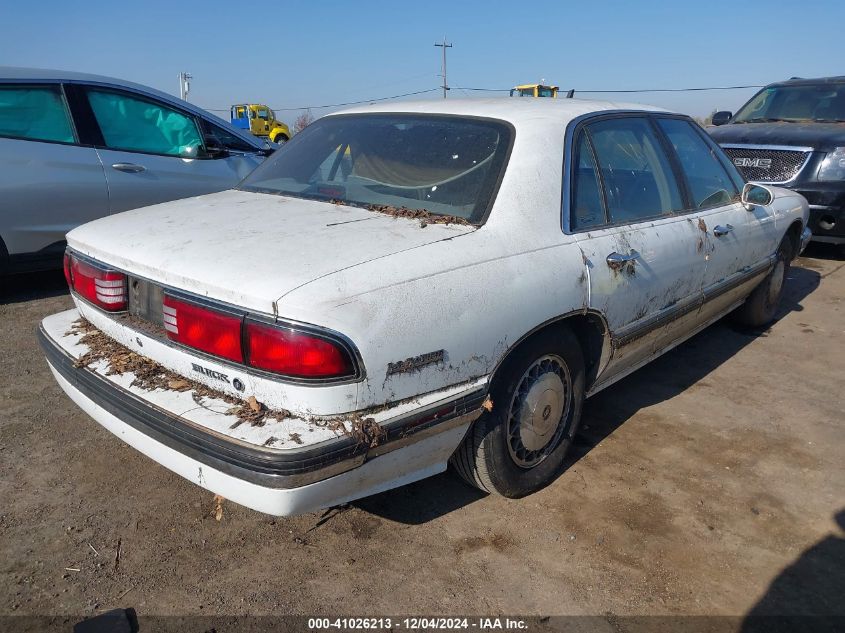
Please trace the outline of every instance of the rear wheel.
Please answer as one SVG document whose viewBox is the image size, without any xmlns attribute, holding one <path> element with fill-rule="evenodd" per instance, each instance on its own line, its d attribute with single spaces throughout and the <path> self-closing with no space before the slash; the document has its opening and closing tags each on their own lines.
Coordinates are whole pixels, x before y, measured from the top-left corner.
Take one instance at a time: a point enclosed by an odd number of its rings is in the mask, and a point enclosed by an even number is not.
<svg viewBox="0 0 845 633">
<path fill-rule="evenodd" d="M 789 239 L 785 238 L 781 243 L 778 250 L 773 268 L 763 280 L 750 294 L 743 305 L 738 308 L 734 314 L 736 320 L 741 324 L 752 327 L 761 327 L 769 324 L 774 319 L 783 293 L 783 289 L 792 256 L 792 247 Z"/>
<path fill-rule="evenodd" d="M 0 277 L 8 272 L 9 265 L 8 264 L 8 252 L 6 248 L 5 244 L 2 238 L 0 238 Z"/>
<path fill-rule="evenodd" d="M 576 339 L 568 328 L 560 327 L 540 334 L 522 344 L 505 363 L 493 379 L 490 394 L 493 405 L 492 411 L 486 412 L 477 420 L 452 458 L 452 465 L 468 483 L 482 490 L 513 498 L 521 497 L 541 489 L 555 479 L 562 470 L 565 457 L 577 429 L 584 399 L 584 364 L 582 352 Z"/>
</svg>

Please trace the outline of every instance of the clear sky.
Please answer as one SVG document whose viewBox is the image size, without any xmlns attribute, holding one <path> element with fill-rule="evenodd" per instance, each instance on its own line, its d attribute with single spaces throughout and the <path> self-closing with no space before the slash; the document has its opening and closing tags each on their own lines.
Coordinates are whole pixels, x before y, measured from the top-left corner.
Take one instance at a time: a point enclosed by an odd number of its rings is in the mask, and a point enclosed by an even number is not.
<svg viewBox="0 0 845 633">
<path fill-rule="evenodd" d="M 120 77 L 178 94 L 178 71 L 193 73 L 190 101 L 207 108 L 226 108 L 236 102 L 261 102 L 278 109 L 361 100 L 432 88 L 440 85 L 440 49 L 432 46 L 445 35 L 454 47 L 448 50 L 448 81 L 452 87 L 508 88 L 518 83 L 545 81 L 578 90 L 699 87 L 762 84 L 791 77 L 845 74 L 842 49 L 845 8 L 844 0 L 757 0 L 678 2 L 591 0 L 574 2 L 425 0 L 384 2 L 362 0 L 190 1 L 0 0 L 0 64 L 74 70 Z M 614 95 L 603 98 L 650 103 L 695 115 L 739 107 L 754 90 L 717 92 Z M 449 98 L 475 94 L 453 89 Z M 297 112 L 279 112 L 291 123 Z M 434 91 L 423 98 L 443 98 Z"/>
</svg>

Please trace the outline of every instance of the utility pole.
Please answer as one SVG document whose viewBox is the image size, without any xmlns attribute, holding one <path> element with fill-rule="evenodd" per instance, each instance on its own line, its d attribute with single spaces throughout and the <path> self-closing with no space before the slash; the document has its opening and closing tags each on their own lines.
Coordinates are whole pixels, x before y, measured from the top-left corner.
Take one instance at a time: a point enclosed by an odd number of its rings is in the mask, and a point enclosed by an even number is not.
<svg viewBox="0 0 845 633">
<path fill-rule="evenodd" d="M 442 67 L 443 87 L 442 85 L 443 93 L 443 97 L 445 100 L 447 96 L 447 92 L 449 89 L 447 81 L 446 49 L 452 47 L 452 43 L 447 43 L 445 36 L 442 43 L 435 43 L 434 46 L 442 48 Z"/>
<path fill-rule="evenodd" d="M 190 90 L 190 80 L 193 78 L 191 74 L 187 72 L 179 72 L 180 96 L 181 99 L 187 101 L 188 99 L 188 94 Z"/>
</svg>

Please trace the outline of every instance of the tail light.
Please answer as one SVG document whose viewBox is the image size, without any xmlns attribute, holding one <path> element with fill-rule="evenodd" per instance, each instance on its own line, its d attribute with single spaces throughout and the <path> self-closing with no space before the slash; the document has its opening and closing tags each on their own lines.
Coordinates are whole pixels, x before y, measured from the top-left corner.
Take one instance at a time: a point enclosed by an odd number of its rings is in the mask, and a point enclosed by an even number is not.
<svg viewBox="0 0 845 633">
<path fill-rule="evenodd" d="M 242 316 L 228 314 L 193 303 L 180 300 L 166 294 L 163 303 L 163 319 L 168 338 L 184 345 L 230 360 L 241 363 L 243 362 L 241 335 Z"/>
<path fill-rule="evenodd" d="M 352 375 L 354 371 L 352 361 L 346 349 L 326 339 L 305 333 L 247 321 L 245 327 L 248 364 L 256 368 L 295 377 L 310 378 L 333 378 Z"/>
<path fill-rule="evenodd" d="M 106 311 L 113 312 L 123 311 L 127 309 L 128 298 L 127 293 L 127 279 L 126 274 L 97 266 L 66 253 L 64 263 L 65 276 L 70 288 L 83 298 Z"/>
<path fill-rule="evenodd" d="M 69 289 L 73 289 L 73 285 L 71 269 L 72 261 L 72 256 L 66 251 L 64 255 L 63 264 L 64 275 L 69 288 Z"/>
<path fill-rule="evenodd" d="M 338 338 L 250 320 L 245 313 L 215 309 L 194 301 L 184 299 L 165 293 L 162 304 L 163 326 L 170 340 L 202 352 L 261 370 L 295 378 L 312 379 L 327 379 L 356 376 L 356 367 L 350 348 Z M 103 267 L 78 257 L 71 252 L 66 252 L 64 258 L 64 273 L 69 286 L 74 292 L 97 307 L 110 312 L 125 311 L 128 305 L 128 286 L 126 274 Z"/>
<path fill-rule="evenodd" d="M 346 347 L 323 337 L 272 325 L 251 321 L 240 314 L 231 314 L 165 294 L 163 305 L 163 323 L 169 339 L 195 349 L 258 369 L 291 377 L 321 379 L 351 376 L 355 374 L 354 362 Z"/>
</svg>

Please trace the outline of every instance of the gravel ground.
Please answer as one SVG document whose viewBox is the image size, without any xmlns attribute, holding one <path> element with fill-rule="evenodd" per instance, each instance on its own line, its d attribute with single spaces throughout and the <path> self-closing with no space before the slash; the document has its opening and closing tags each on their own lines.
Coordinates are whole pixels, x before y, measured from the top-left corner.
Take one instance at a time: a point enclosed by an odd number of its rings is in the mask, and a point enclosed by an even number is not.
<svg viewBox="0 0 845 633">
<path fill-rule="evenodd" d="M 845 389 L 845 264 L 834 249 L 815 244 L 792 268 L 779 320 L 765 332 L 742 331 L 724 320 L 586 403 L 582 431 L 567 471 L 548 489 L 518 502 L 479 494 L 449 473 L 321 514 L 280 520 L 225 502 L 222 521 L 215 521 L 213 497 L 129 448 L 82 413 L 58 388 L 45 364 L 34 335 L 40 318 L 71 306 L 61 272 L 0 279 L 0 630 L 17 615 L 61 615 L 76 620 L 118 607 L 135 609 L 141 618 L 152 615 L 445 614 L 599 615 L 609 630 L 627 630 L 618 617 L 640 615 L 845 614 Z M 739 618 L 724 620 L 737 629 Z"/>
</svg>

